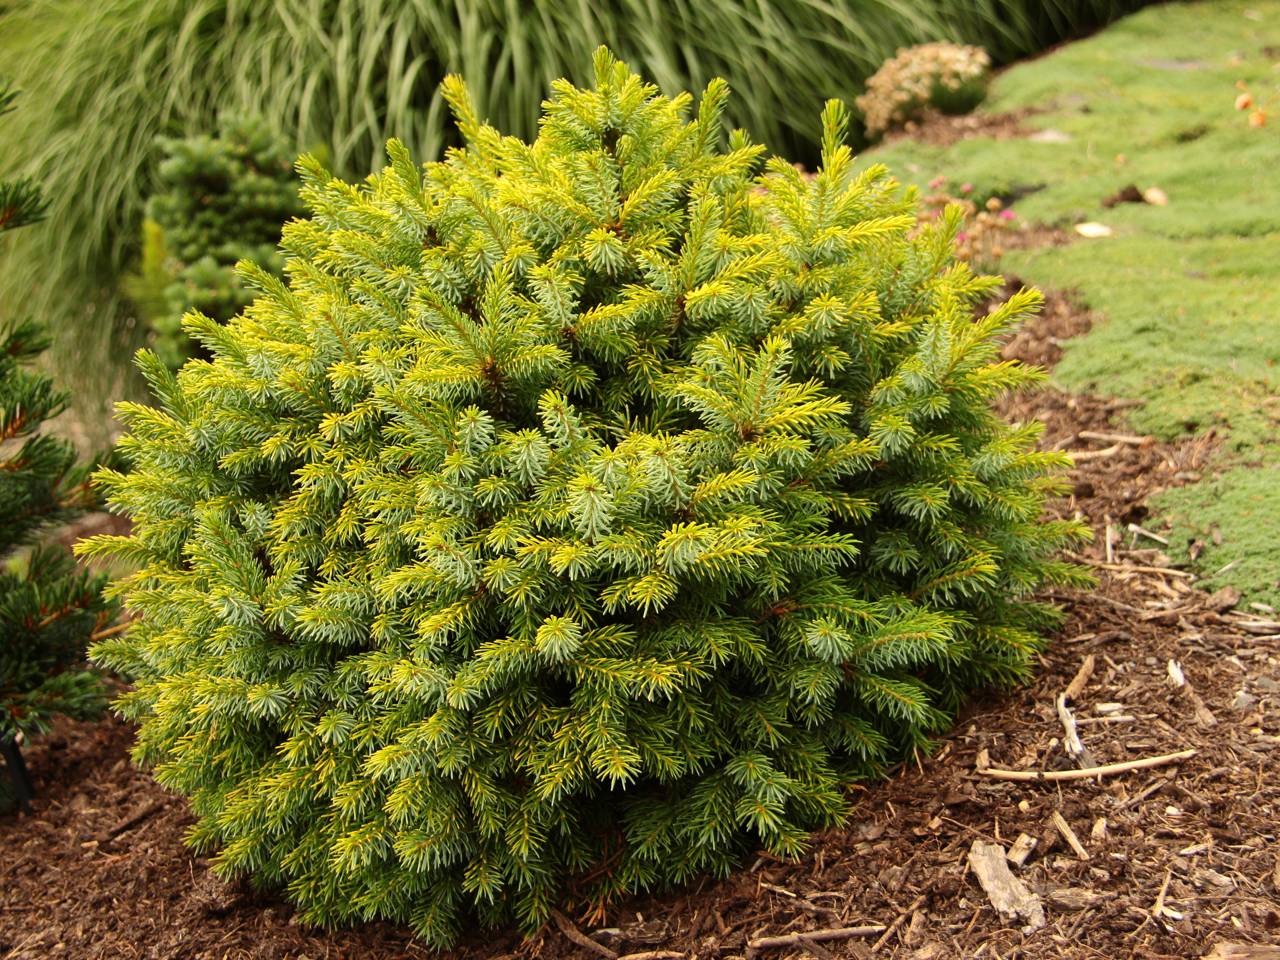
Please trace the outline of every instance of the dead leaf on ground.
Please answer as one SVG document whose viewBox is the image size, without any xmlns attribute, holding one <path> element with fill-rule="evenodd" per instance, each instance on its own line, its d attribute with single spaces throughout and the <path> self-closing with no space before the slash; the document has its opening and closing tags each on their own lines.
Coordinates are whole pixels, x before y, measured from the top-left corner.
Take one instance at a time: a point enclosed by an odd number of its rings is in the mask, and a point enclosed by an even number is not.
<svg viewBox="0 0 1280 960">
<path fill-rule="evenodd" d="M 1136 185 L 1131 183 L 1122 188 L 1115 193 L 1102 200 L 1102 207 L 1111 208 L 1122 203 L 1140 203 L 1144 202 L 1143 194 Z"/>
<path fill-rule="evenodd" d="M 1074 229 L 1076 233 L 1086 238 L 1093 239 L 1109 237 L 1113 234 L 1112 228 L 1104 224 L 1096 222 L 1083 222 L 1076 225 Z"/>
</svg>

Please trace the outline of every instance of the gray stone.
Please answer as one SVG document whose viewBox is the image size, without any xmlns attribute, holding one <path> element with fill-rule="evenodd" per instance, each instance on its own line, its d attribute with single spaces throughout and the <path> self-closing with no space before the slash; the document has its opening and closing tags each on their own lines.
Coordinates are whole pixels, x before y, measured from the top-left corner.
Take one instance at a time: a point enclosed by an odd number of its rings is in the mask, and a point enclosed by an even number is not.
<svg viewBox="0 0 1280 960">
<path fill-rule="evenodd" d="M 1251 694 L 1242 689 L 1236 693 L 1231 705 L 1231 709 L 1242 712 L 1251 709 L 1257 702 L 1257 698 Z"/>
</svg>

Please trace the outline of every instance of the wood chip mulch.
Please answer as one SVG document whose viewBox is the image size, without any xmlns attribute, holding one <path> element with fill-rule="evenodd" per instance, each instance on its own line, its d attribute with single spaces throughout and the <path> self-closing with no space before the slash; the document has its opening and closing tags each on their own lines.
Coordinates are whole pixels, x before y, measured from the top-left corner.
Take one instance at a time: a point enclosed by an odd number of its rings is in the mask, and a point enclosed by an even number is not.
<svg viewBox="0 0 1280 960">
<path fill-rule="evenodd" d="M 1001 140 L 1027 137 L 1035 133 L 1034 128 L 1028 128 L 1024 122 L 1043 110 L 1031 107 L 1024 107 L 1015 111 L 999 113 L 979 112 L 956 115 L 949 115 L 929 110 L 922 119 L 908 122 L 903 128 L 890 131 L 884 137 L 885 144 L 906 140 L 937 147 L 947 147 L 961 141 L 980 137 Z"/>
<path fill-rule="evenodd" d="M 1009 415 L 1045 421 L 1045 445 L 1080 453 L 1071 495 L 1053 509 L 1087 518 L 1097 537 L 1078 557 L 1099 576 L 1096 590 L 1056 595 L 1070 614 L 1030 686 L 974 701 L 931 756 L 901 767 L 883 782 L 858 785 L 848 824 L 819 836 L 798 863 L 760 856 L 724 882 L 707 882 L 671 895 L 628 900 L 601 917 L 562 916 L 528 941 L 511 932 L 477 933 L 450 955 L 462 960 L 747 958 L 1020 958 L 1279 958 L 1280 896 L 1280 617 L 1225 590 L 1210 595 L 1167 557 L 1187 553 L 1150 520 L 1146 500 L 1157 489 L 1197 480 L 1216 441 L 1209 435 L 1167 444 L 1128 435 L 1117 423 L 1126 402 L 1047 390 L 1008 401 Z M 439 956 L 387 923 L 330 933 L 300 926 L 285 901 L 217 880 L 180 842 L 191 821 L 183 803 L 129 763 L 130 727 L 109 719 L 97 724 L 64 723 L 27 751 L 40 796 L 32 816 L 0 818 L 0 960 L 59 957 L 359 960 Z M 1062 299 L 1008 350 L 1045 363 L 1057 359 L 1044 346 L 1078 333 L 1085 321 Z M 1190 751 L 1183 760 L 1101 776 L 1034 782 L 1000 779 L 999 771 L 1061 773 Z"/>
</svg>

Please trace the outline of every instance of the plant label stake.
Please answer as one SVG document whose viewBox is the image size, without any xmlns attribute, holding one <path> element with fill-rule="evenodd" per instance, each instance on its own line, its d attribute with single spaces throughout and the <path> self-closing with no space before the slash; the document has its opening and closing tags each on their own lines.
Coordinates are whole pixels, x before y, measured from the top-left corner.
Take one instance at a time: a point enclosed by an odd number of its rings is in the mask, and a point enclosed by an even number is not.
<svg viewBox="0 0 1280 960">
<path fill-rule="evenodd" d="M 19 809 L 26 814 L 31 812 L 30 801 L 34 794 L 29 775 L 18 744 L 13 737 L 7 737 L 0 741 L 0 752 L 3 756 L 13 787 Z"/>
</svg>

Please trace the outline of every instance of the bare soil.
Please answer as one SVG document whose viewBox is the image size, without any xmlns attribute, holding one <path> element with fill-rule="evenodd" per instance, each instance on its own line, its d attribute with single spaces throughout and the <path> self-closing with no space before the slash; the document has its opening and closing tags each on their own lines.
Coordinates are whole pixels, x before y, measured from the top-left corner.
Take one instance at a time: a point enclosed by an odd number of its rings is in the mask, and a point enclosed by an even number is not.
<svg viewBox="0 0 1280 960">
<path fill-rule="evenodd" d="M 1055 594 L 1069 614 L 1030 686 L 976 699 L 933 753 L 855 789 L 853 811 L 846 825 L 816 837 L 809 853 L 794 863 L 761 855 L 727 880 L 623 903 L 601 917 L 569 916 L 523 941 L 515 932 L 477 933 L 449 956 L 463 960 L 629 957 L 633 960 L 757 957 L 1065 960 L 1226 956 L 1224 944 L 1280 944 L 1280 626 L 1273 611 L 1244 608 L 1230 591 L 1208 595 L 1164 557 L 1161 530 L 1148 528 L 1147 498 L 1156 490 L 1197 479 L 1215 442 L 1211 435 L 1165 444 L 1126 435 L 1116 422 L 1127 401 L 1044 391 L 1008 399 L 1009 416 L 1045 422 L 1044 446 L 1086 453 L 1071 474 L 1073 491 L 1052 510 L 1088 519 L 1097 537 L 1078 557 L 1099 576 L 1095 590 Z M 63 724 L 27 751 L 40 796 L 32 815 L 0 818 L 0 958 L 179 958 L 233 960 L 433 957 L 404 930 L 384 923 L 331 933 L 300 926 L 283 899 L 219 881 L 181 843 L 191 819 L 182 800 L 169 795 L 126 757 L 133 730 L 117 720 Z M 1041 901 L 1047 923 L 1034 931 L 998 914 L 966 863 L 975 840 L 1010 846 L 1022 833 L 1037 842 L 1028 860 L 1012 870 Z M 1059 342 L 1086 329 L 1092 318 L 1057 296 L 1042 316 L 1009 343 L 1007 354 L 1046 364 L 1056 361 Z M 1180 763 L 1090 779 L 1027 783 L 998 780 L 987 768 L 1051 772 L 1185 751 L 1196 752 Z M 1066 702 L 1089 757 L 1075 761 L 1062 746 L 1066 733 L 1055 700 L 1076 679 L 1078 693 Z M 885 931 L 820 940 L 793 935 L 879 924 Z M 1075 850 L 1053 815 L 1058 815 L 1080 844 Z M 790 945 L 761 944 L 761 938 L 789 936 Z"/>
<path fill-rule="evenodd" d="M 1023 108 L 1014 112 L 1000 113 L 977 112 L 959 115 L 949 115 L 930 110 L 920 121 L 910 121 L 903 128 L 886 133 L 884 142 L 892 143 L 906 138 L 932 146 L 950 146 L 960 141 L 978 137 L 985 137 L 993 139 L 1010 139 L 1026 137 L 1035 131 L 1024 126 L 1025 120 L 1041 111 L 1034 108 Z"/>
<path fill-rule="evenodd" d="M 1034 321 L 1021 325 L 1007 341 L 1002 352 L 1005 359 L 1015 359 L 1050 370 L 1062 357 L 1062 346 L 1066 340 L 1088 333 L 1098 319 L 1094 312 L 1086 308 L 1069 292 L 1045 291 L 1042 309 Z M 1025 420 L 1029 415 L 1027 405 L 1038 403 L 1038 395 L 1024 398 L 1010 398 L 1006 401 L 1005 413 Z M 1003 287 L 991 306 L 999 304 L 1027 285 L 1019 277 L 1006 277 Z M 1075 404 L 1088 403 L 1097 398 L 1080 398 Z M 1104 401 L 1102 414 L 1113 412 L 1115 406 L 1108 410 Z M 1058 425 L 1064 434 L 1069 430 L 1069 424 Z M 1075 409 L 1068 403 L 1066 410 Z"/>
</svg>

